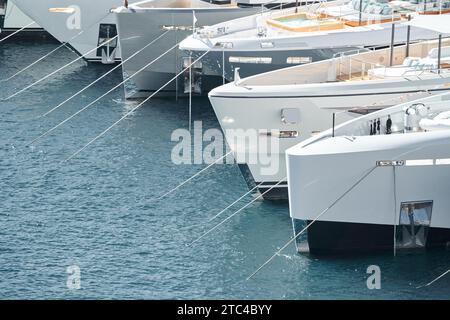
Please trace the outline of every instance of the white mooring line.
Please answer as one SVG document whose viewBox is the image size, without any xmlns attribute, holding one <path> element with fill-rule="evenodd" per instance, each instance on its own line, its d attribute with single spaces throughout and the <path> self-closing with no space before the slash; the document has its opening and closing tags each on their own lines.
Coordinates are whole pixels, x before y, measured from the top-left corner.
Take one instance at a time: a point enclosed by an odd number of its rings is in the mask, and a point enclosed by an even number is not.
<svg viewBox="0 0 450 320">
<path fill-rule="evenodd" d="M 286 176 L 285 178 L 281 180 L 263 193 L 242 207 L 213 227 L 189 244 L 188 243 L 188 247 L 193 245 L 215 230 L 236 215 L 264 196 L 266 194 L 286 180 Z"/>
<path fill-rule="evenodd" d="M 25 29 L 29 27 L 34 24 L 36 23 L 34 21 L 25 26 L 17 30 L 4 38 L 0 40 L 0 44 L 1 43 L 15 35 L 19 33 Z"/>
<path fill-rule="evenodd" d="M 8 98 L 1 99 L 1 101 L 7 101 L 15 97 L 31 88 L 36 85 L 46 80 L 60 71 L 68 67 L 78 61 L 82 59 L 87 55 L 95 51 L 106 44 L 111 42 L 117 39 L 118 37 L 119 36 L 114 36 L 116 37 L 111 38 L 100 45 L 90 50 L 77 58 L 69 63 L 38 80 L 22 89 L 7 97 Z"/>
<path fill-rule="evenodd" d="M 5 79 L 0 80 L 0 82 L 4 82 L 12 80 L 14 78 L 43 60 L 62 48 L 65 47 L 71 51 L 73 51 L 71 48 L 67 47 L 67 44 L 74 40 L 78 37 L 82 35 L 85 31 L 89 30 L 95 25 L 101 21 L 109 15 L 109 12 L 108 14 L 104 16 L 99 20 L 95 22 L 72 37 L 68 40 L 62 43 L 57 47 L 46 54 L 32 63 L 25 67 L 9 77 Z"/>
<path fill-rule="evenodd" d="M 44 114 L 41 116 L 46 116 L 58 109 L 65 104 L 70 101 L 77 96 L 82 93 L 89 88 L 113 72 L 140 53 L 160 39 L 167 34 L 170 30 L 165 32 L 153 40 L 142 48 L 138 50 L 120 63 L 118 64 L 110 70 L 77 92 L 53 108 L 48 111 Z"/>
<path fill-rule="evenodd" d="M 172 47 L 162 54 L 150 62 L 140 69 L 135 73 L 124 80 L 102 95 L 81 109 L 74 113 L 70 116 L 42 134 L 27 144 L 27 146 L 34 144 L 39 140 L 46 136 L 61 126 L 69 121 L 73 118 L 87 109 L 118 88 L 138 74 L 146 69 L 156 62 L 164 56 L 169 52 L 178 46 L 178 43 Z M 51 110 L 42 115 L 43 116 L 47 115 L 54 110 Z"/>
<path fill-rule="evenodd" d="M 354 184 L 346 191 L 339 197 L 329 206 L 325 209 L 318 215 L 304 228 L 297 234 L 293 237 L 274 254 L 267 260 L 255 271 L 251 275 L 246 278 L 249 280 L 253 277 L 266 266 L 276 257 L 283 251 L 291 244 L 295 241 L 312 225 L 323 215 L 334 206 L 349 193 L 357 186 L 368 176 L 378 167 L 375 166 L 366 173 Z"/>
<path fill-rule="evenodd" d="M 210 52 L 210 50 L 208 50 L 193 62 L 187 67 L 182 70 L 178 73 L 152 94 L 135 107 L 133 108 L 122 117 L 111 125 L 89 142 L 70 156 L 66 158 L 63 162 L 68 162 L 79 154 L 92 144 L 102 137 L 112 129 L 118 124 L 124 120 L 156 95 L 172 82 L 179 76 L 185 72 L 193 65 L 197 62 L 201 60 L 204 56 Z"/>
</svg>

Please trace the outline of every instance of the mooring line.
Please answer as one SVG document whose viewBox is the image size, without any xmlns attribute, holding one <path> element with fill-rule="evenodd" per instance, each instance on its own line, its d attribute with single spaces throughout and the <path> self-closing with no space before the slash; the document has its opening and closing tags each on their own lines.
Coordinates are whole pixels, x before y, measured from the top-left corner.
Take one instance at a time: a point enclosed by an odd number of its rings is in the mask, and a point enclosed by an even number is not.
<svg viewBox="0 0 450 320">
<path fill-rule="evenodd" d="M 127 59 L 123 60 L 113 68 L 82 89 L 77 92 L 70 97 L 59 104 L 42 115 L 44 117 L 48 115 L 56 110 L 74 98 L 100 81 L 120 67 L 125 63 L 133 58 L 151 45 L 153 44 L 167 34 L 171 30 L 168 30 L 153 40 L 145 46 L 127 58 Z"/>
<path fill-rule="evenodd" d="M 24 68 L 20 70 L 11 76 L 5 79 L 0 80 L 0 82 L 6 82 L 11 80 L 17 76 L 35 65 L 46 58 L 66 45 L 66 43 L 64 43 L 62 44 L 51 51 L 37 60 L 30 64 Z"/>
<path fill-rule="evenodd" d="M 210 222 L 211 222 L 217 218 L 225 212 L 243 199 L 250 194 L 260 187 L 264 182 L 261 182 L 261 183 L 257 185 L 242 196 L 224 209 L 207 221 Z"/>
<path fill-rule="evenodd" d="M 250 202 L 223 220 L 212 228 L 210 229 L 188 245 L 188 246 L 192 246 L 193 245 L 215 230 L 233 217 L 248 207 L 252 204 L 257 201 L 273 189 L 282 183 L 287 179 L 285 178 L 284 178 L 263 193 L 261 194 Z"/>
<path fill-rule="evenodd" d="M 90 141 L 84 146 L 63 161 L 63 163 L 69 161 L 75 157 L 83 151 L 93 143 L 95 142 L 107 133 L 118 124 L 124 120 L 130 115 L 134 113 L 135 111 L 141 107 L 148 101 L 161 91 L 179 76 L 194 65 L 199 61 L 207 54 L 211 51 L 208 50 L 188 66 L 175 75 L 173 78 L 168 81 L 161 87 L 143 101 L 140 104 L 133 108 L 122 117 Z"/>
<path fill-rule="evenodd" d="M 0 44 L 1 43 L 13 36 L 17 34 L 27 28 L 36 23 L 34 21 L 25 26 L 17 30 L 4 38 L 0 40 Z"/>
<path fill-rule="evenodd" d="M 10 80 L 27 70 L 46 58 L 55 52 L 64 47 L 65 47 L 71 51 L 73 51 L 71 48 L 67 47 L 67 44 L 74 40 L 81 35 L 87 30 L 89 30 L 95 25 L 101 21 L 109 15 L 109 14 L 105 15 L 99 20 L 88 26 L 88 28 L 83 29 L 78 33 L 65 42 L 63 42 L 57 47 L 37 60 L 25 67 L 6 79 L 0 80 L 0 82 L 5 82 Z"/>
<path fill-rule="evenodd" d="M 325 209 L 317 216 L 304 228 L 297 234 L 293 237 L 274 254 L 266 261 L 255 271 L 251 275 L 246 278 L 249 280 L 253 277 L 266 266 L 276 257 L 283 251 L 291 244 L 295 241 L 312 225 L 323 215 L 334 206 L 357 186 L 368 176 L 378 167 L 375 166 L 366 173 L 354 184 L 346 191 L 339 197 L 329 206 Z"/>
<path fill-rule="evenodd" d="M 231 151 L 229 152 L 223 156 L 217 159 L 212 163 L 195 174 L 181 183 L 177 186 L 164 194 L 156 199 L 158 201 L 174 192 L 204 172 L 213 166 L 233 153 L 233 151 Z"/>
<path fill-rule="evenodd" d="M 115 90 L 121 86 L 126 82 L 150 66 L 161 58 L 169 52 L 178 46 L 178 43 L 164 53 L 159 56 L 143 67 L 135 73 L 124 80 L 102 95 L 87 105 L 70 116 L 61 122 L 45 132 L 27 144 L 29 146 L 36 143 L 37 141 L 46 136 L 70 120 L 90 107 Z"/>
<path fill-rule="evenodd" d="M 114 36 L 116 37 L 111 38 L 100 45 L 90 50 L 76 59 L 49 74 L 20 90 L 6 98 L 0 100 L 5 101 L 7 101 L 15 97 L 21 93 L 24 92 L 29 89 L 47 79 L 62 70 L 78 61 L 82 59 L 87 55 L 93 52 L 99 48 L 110 42 L 111 42 L 118 38 L 118 36 Z"/>
<path fill-rule="evenodd" d="M 446 275 L 450 273 L 450 269 L 448 270 L 430 282 L 424 285 L 416 287 L 416 289 L 418 289 L 432 285 L 434 283 L 442 278 Z"/>
</svg>

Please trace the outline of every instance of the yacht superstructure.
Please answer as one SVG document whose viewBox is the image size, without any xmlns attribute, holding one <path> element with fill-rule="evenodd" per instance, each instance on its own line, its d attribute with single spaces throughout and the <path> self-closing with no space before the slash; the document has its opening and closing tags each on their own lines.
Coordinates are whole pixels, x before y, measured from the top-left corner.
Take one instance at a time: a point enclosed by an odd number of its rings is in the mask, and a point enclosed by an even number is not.
<svg viewBox="0 0 450 320">
<path fill-rule="evenodd" d="M 266 12 L 200 29 L 181 43 L 180 47 L 184 55 L 191 55 L 195 57 L 208 53 L 203 59 L 203 76 L 222 77 L 225 82 L 233 80 L 235 68 L 240 68 L 241 77 L 245 77 L 281 68 L 328 59 L 339 52 L 347 51 L 353 48 L 389 46 L 392 24 L 396 25 L 395 44 L 401 44 L 407 41 L 425 40 L 434 38 L 435 34 L 425 29 L 412 29 L 410 33 L 402 22 L 422 14 L 444 14 L 450 12 L 450 1 L 431 2 L 424 8 L 423 4 L 405 1 L 370 0 L 338 0 L 318 3 L 277 11 Z"/>
<path fill-rule="evenodd" d="M 449 191 L 450 185 L 450 94 L 446 93 L 402 104 L 373 113 L 345 123 L 309 139 L 287 150 L 290 212 L 297 238 L 297 247 L 300 252 L 307 251 L 313 254 L 372 252 L 376 250 L 391 250 L 395 252 L 406 249 L 418 249 L 448 245 L 450 238 Z M 298 235 L 306 223 L 310 225 L 307 230 L 306 242 Z"/>
<path fill-rule="evenodd" d="M 285 150 L 314 135 L 331 127 L 333 122 L 339 123 L 369 112 L 385 108 L 406 101 L 411 101 L 419 98 L 450 91 L 450 39 L 427 41 L 385 49 L 363 51 L 350 55 L 342 54 L 332 59 L 283 69 L 241 79 L 217 88 L 210 92 L 209 97 L 220 124 L 224 132 L 231 131 L 236 132 L 242 139 L 227 138 L 229 146 L 236 153 L 245 176 L 250 177 L 249 184 L 252 189 L 256 184 L 266 199 L 287 199 L 287 189 L 285 159 Z M 247 159 L 259 159 L 265 151 L 258 148 L 253 141 L 248 142 L 243 137 L 247 130 L 276 131 L 268 136 L 268 140 L 277 147 L 270 154 L 272 160 L 278 163 L 278 171 L 265 173 L 264 166 L 261 160 L 248 162 Z"/>
<path fill-rule="evenodd" d="M 181 86 L 177 80 L 159 91 L 160 88 L 185 66 L 190 64 L 191 57 L 180 55 L 177 49 L 173 47 L 196 30 L 205 26 L 250 15 L 262 10 L 261 3 L 269 3 L 273 5 L 275 1 L 245 1 L 243 6 L 237 1 L 214 2 L 198 0 L 179 0 L 175 1 L 153 0 L 147 0 L 114 10 L 116 14 L 118 23 L 120 42 L 124 59 L 133 54 L 164 33 L 170 31 L 164 37 L 152 46 L 147 48 L 138 56 L 125 63 L 123 68 L 126 75 L 132 76 L 135 87 L 132 92 L 127 92 L 127 98 L 140 98 L 149 96 L 157 90 L 159 94 L 174 95 L 182 92 L 177 91 Z M 199 61 L 194 67 L 194 73 L 198 70 L 203 62 Z M 158 58 L 161 54 L 165 54 L 150 66 L 146 67 L 152 60 Z M 282 5 L 288 5 L 290 1 L 278 2 Z"/>
</svg>

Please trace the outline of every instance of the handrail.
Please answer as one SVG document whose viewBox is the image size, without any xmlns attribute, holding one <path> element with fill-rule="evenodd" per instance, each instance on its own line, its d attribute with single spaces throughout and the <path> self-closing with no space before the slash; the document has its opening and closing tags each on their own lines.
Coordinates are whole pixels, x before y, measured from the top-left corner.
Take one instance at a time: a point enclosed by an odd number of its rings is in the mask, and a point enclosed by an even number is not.
<svg viewBox="0 0 450 320">
<path fill-rule="evenodd" d="M 349 80 L 353 79 L 352 78 L 352 66 L 353 68 L 352 61 L 357 62 L 361 64 L 361 78 L 365 77 L 369 70 L 374 68 L 377 64 L 369 61 L 365 61 L 354 56 L 363 53 L 368 53 L 376 50 L 375 46 L 370 48 L 363 48 L 353 49 L 348 51 L 340 52 L 334 54 L 332 59 L 339 60 L 339 77 L 342 78 L 343 74 L 342 72 L 343 68 L 343 59 L 348 59 L 348 63 L 347 67 L 349 68 L 348 72 Z M 367 63 L 370 67 L 368 70 L 366 67 Z"/>
<path fill-rule="evenodd" d="M 359 54 L 365 52 L 369 52 L 374 51 L 377 49 L 373 47 L 367 48 L 364 47 L 364 48 L 351 49 L 347 51 L 343 51 L 335 53 L 332 57 L 333 59 L 338 58 L 346 57 L 347 56 Z"/>
<path fill-rule="evenodd" d="M 271 18 L 282 16 L 286 13 L 290 13 L 296 9 L 291 7 L 289 8 L 283 9 L 281 4 L 277 6 L 270 9 L 266 8 L 266 9 L 255 15 L 263 16 L 261 15 L 266 14 L 266 19 L 273 19 Z M 325 13 L 319 10 L 328 3 L 326 0 L 318 0 L 318 2 L 312 3 L 307 4 L 300 7 L 303 10 L 309 13 L 313 12 L 316 13 Z M 401 18 L 401 15 L 394 13 L 389 15 L 373 14 L 377 18 L 372 18 L 369 16 L 364 18 L 361 22 L 377 21 L 381 21 L 386 17 L 390 16 L 393 23 L 396 18 Z M 246 28 L 239 28 L 239 26 L 235 26 L 238 28 L 232 30 L 226 31 L 220 33 L 221 36 L 226 35 L 244 30 L 252 29 L 258 26 L 254 25 L 252 27 Z M 332 18 L 339 20 L 349 16 L 353 16 L 360 11 L 355 10 L 351 12 L 346 14 L 341 14 L 337 16 L 329 16 Z M 194 36 L 198 34 L 203 30 L 212 31 L 217 31 L 211 28 L 207 28 L 201 29 L 199 28 L 195 34 L 194 32 Z M 343 6 L 351 2 L 349 1 L 344 1 L 338 6 Z M 225 24 L 220 27 L 226 30 L 229 24 Z M 278 7 L 282 7 L 278 11 L 273 9 Z M 214 32 L 214 36 L 220 34 L 215 32 Z M 274 1 L 270 1 L 270 3 Z"/>
<path fill-rule="evenodd" d="M 317 9 L 316 7 L 314 10 L 314 11 L 318 11 L 326 2 L 327 4 L 327 0 L 319 0 L 318 3 Z M 312 6 L 308 9 L 312 9 L 314 7 Z M 307 11 L 310 12 L 310 10 Z"/>
<path fill-rule="evenodd" d="M 442 79 L 442 71 L 444 71 L 444 73 L 449 73 L 450 71 L 448 68 L 429 68 L 431 69 L 426 68 L 420 69 L 418 67 L 414 67 L 416 68 L 410 70 L 406 70 L 401 76 L 407 80 L 409 80 L 406 78 L 408 73 L 419 72 L 418 74 L 414 74 L 411 76 L 415 76 L 420 79 L 419 76 L 420 76 L 426 73 L 432 73 L 437 72 L 437 74 L 441 76 Z"/>
<path fill-rule="evenodd" d="M 360 55 L 358 54 L 372 52 L 377 49 L 373 47 L 371 48 L 363 48 L 353 49 L 346 51 L 335 53 L 331 59 L 339 59 L 339 76 L 342 77 L 342 68 L 344 65 L 344 59 L 348 59 L 345 65 L 349 68 L 348 73 L 351 80 L 352 70 L 352 62 L 356 62 L 361 64 L 361 68 L 363 68 L 361 76 L 364 77 L 367 71 L 368 76 L 368 70 L 378 68 L 385 68 L 384 73 L 381 75 L 384 77 L 391 77 L 387 74 L 387 70 L 400 69 L 405 68 L 409 68 L 399 75 L 394 76 L 397 77 L 402 77 L 407 80 L 410 81 L 409 77 L 413 76 L 421 80 L 420 76 L 427 74 L 438 74 L 442 78 L 450 72 L 449 68 L 442 67 L 440 68 L 434 67 L 430 64 L 426 65 L 419 65 L 410 67 L 402 65 L 389 66 L 369 61 L 365 61 L 357 56 Z M 370 65 L 370 69 L 366 69 L 365 67 L 367 64 Z"/>
<path fill-rule="evenodd" d="M 252 16 L 261 16 L 266 13 L 266 18 L 269 19 L 273 18 L 277 16 L 282 16 L 286 13 L 291 12 L 296 9 L 292 7 L 282 9 L 283 3 L 271 8 L 267 8 L 258 13 L 257 13 Z M 221 24 L 221 29 L 224 29 L 225 31 L 220 33 L 220 36 L 227 35 L 232 33 L 254 28 L 258 27 L 256 25 L 252 25 L 252 26 L 248 28 L 243 28 L 236 25 L 236 29 L 226 30 L 230 25 L 227 21 Z M 209 26 L 205 28 L 197 28 L 197 31 L 194 33 L 194 37 L 201 36 L 202 31 L 213 31 L 213 36 L 219 35 L 216 28 L 212 28 L 212 26 Z M 313 7 L 318 3 L 308 3 L 300 7 L 307 11 L 308 9 Z M 265 5 L 278 1 L 279 0 L 273 0 L 269 2 L 264 4 Z M 318 0 L 321 2 L 326 3 L 326 0 Z M 240 19 L 245 19 L 249 17 L 240 18 Z M 209 36 L 206 37 L 209 38 Z"/>
<path fill-rule="evenodd" d="M 270 8 L 266 7 L 267 5 L 275 2 L 279 0 L 272 0 L 270 1 L 265 3 L 261 5 L 261 7 L 266 9 L 262 9 L 259 13 L 254 13 L 255 16 L 264 14 L 265 13 L 269 13 L 271 14 L 276 11 L 279 12 L 292 9 L 292 8 L 283 9 L 283 3 L 281 3 L 274 7 Z M 213 29 L 209 26 L 205 28 L 197 28 L 193 35 L 194 37 L 201 36 L 201 32 L 206 30 L 208 31 L 210 30 L 217 31 Z M 229 25 L 227 21 L 226 24 L 224 24 L 223 28 L 225 28 Z M 225 35 L 231 33 L 229 32 L 225 32 L 220 35 Z M 279 10 L 275 10 L 273 9 L 278 9 L 276 8 L 280 8 Z M 215 33 L 216 36 L 219 33 Z"/>
<path fill-rule="evenodd" d="M 359 118 L 355 120 L 351 127 L 343 127 L 334 125 L 328 133 L 324 132 L 324 134 L 319 138 L 321 139 L 333 137 L 340 137 L 349 135 L 348 130 L 353 127 L 359 127 L 362 122 L 361 121 L 367 122 L 378 118 L 384 119 L 388 116 L 392 116 L 390 117 L 393 118 L 404 113 L 407 106 L 412 106 L 417 104 L 415 97 L 408 102 L 401 102 L 402 108 L 391 111 L 386 114 L 382 115 L 378 115 L 374 118 Z M 429 111 L 427 117 L 443 112 L 450 111 L 450 105 L 446 104 L 445 101 L 440 100 L 438 101 L 428 101 L 424 102 Z M 410 94 L 406 94 L 399 97 L 395 97 L 383 100 L 380 103 L 392 102 L 393 103 L 397 100 L 403 100 L 407 96 L 427 93 L 427 91 L 420 91 Z M 377 105 L 368 105 L 358 108 L 350 109 L 339 112 L 334 112 L 332 116 L 333 123 L 335 120 L 337 115 L 342 114 L 349 112 L 359 110 L 363 110 Z M 446 101 L 450 103 L 450 100 Z"/>
<path fill-rule="evenodd" d="M 385 20 L 389 17 L 391 20 L 391 22 L 395 22 L 397 18 L 398 19 L 402 19 L 402 15 L 396 12 L 388 15 L 367 13 L 366 12 L 362 12 L 362 13 L 367 15 L 368 16 L 363 19 L 357 21 L 359 22 L 359 21 L 363 22 L 376 21 L 381 21 Z M 330 18 L 341 19 L 350 16 L 355 16 L 355 15 L 360 13 L 360 11 L 354 9 L 353 11 L 345 14 L 341 14 L 334 16 L 330 15 Z"/>
</svg>

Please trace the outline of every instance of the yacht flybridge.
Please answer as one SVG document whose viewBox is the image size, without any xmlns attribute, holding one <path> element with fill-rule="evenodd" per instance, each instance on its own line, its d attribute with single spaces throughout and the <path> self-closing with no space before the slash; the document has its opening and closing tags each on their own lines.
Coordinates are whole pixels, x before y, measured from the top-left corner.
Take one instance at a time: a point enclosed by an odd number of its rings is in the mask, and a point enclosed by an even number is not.
<svg viewBox="0 0 450 320">
<path fill-rule="evenodd" d="M 162 0 L 147 0 L 113 10 L 116 14 L 123 57 L 125 59 L 139 50 L 145 47 L 141 54 L 125 63 L 123 69 L 125 74 L 132 76 L 135 87 L 135 91 L 126 93 L 128 98 L 139 98 L 149 96 L 156 91 L 160 94 L 167 94 L 174 95 L 179 87 L 177 80 L 162 89 L 160 88 L 173 78 L 176 73 L 189 63 L 189 57 L 183 57 L 177 51 L 177 44 L 189 35 L 196 29 L 205 26 L 250 15 L 261 10 L 261 3 L 269 3 L 273 5 L 275 1 L 244 1 L 244 6 L 240 6 L 240 1 L 222 1 L 180 0 L 168 1 Z M 167 33 L 153 45 L 146 47 L 150 43 L 165 33 Z M 199 61 L 193 69 L 198 69 L 203 62 Z M 281 5 L 291 1 L 276 1 Z M 158 60 L 151 63 L 154 59 Z"/>
<path fill-rule="evenodd" d="M 233 80 L 235 68 L 240 68 L 241 77 L 248 76 L 285 67 L 328 59 L 338 52 L 347 51 L 352 48 L 361 47 L 376 47 L 389 45 L 392 23 L 397 25 L 395 44 L 405 43 L 408 38 L 407 26 L 400 23 L 421 14 L 444 14 L 450 12 L 450 1 L 428 1 L 426 5 L 416 1 L 360 0 L 339 0 L 324 2 L 276 11 L 262 13 L 200 29 L 181 43 L 180 47 L 184 55 L 191 55 L 195 57 L 208 53 L 203 59 L 203 76 L 221 77 L 226 81 Z M 409 41 L 432 39 L 436 34 L 425 29 L 412 29 Z"/>
<path fill-rule="evenodd" d="M 448 245 L 450 238 L 450 199 L 448 195 L 450 188 L 450 94 L 446 93 L 411 102 L 400 104 L 347 122 L 307 140 L 287 150 L 287 162 L 289 187 L 290 211 L 297 240 L 297 247 L 300 252 L 308 251 L 313 254 L 354 253 L 360 251 L 417 249 Z M 309 225 L 306 244 L 299 233 L 306 221 Z"/>
<path fill-rule="evenodd" d="M 287 199 L 287 190 L 285 160 L 285 150 L 314 135 L 329 128 L 332 123 L 332 114 L 335 114 L 334 123 L 340 123 L 362 114 L 385 108 L 402 102 L 450 91 L 450 39 L 440 39 L 377 50 L 365 50 L 351 55 L 341 54 L 332 59 L 283 69 L 241 79 L 217 88 L 210 92 L 209 97 L 220 124 L 224 132 L 234 131 L 240 139 L 226 137 L 228 143 L 239 159 L 244 159 L 240 164 L 247 177 L 251 177 L 248 182 L 252 189 L 256 184 L 266 199 Z M 275 172 L 267 173 L 262 160 L 250 162 L 246 159 L 261 159 L 263 151 L 251 141 L 247 142 L 244 136 L 247 130 L 255 130 L 261 131 L 276 131 L 267 137 L 277 149 L 270 153 L 271 159 L 279 164 L 279 169 Z M 440 22 L 445 20 L 446 16 L 441 16 Z"/>
</svg>

